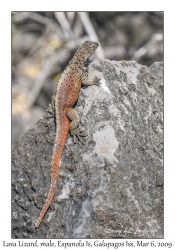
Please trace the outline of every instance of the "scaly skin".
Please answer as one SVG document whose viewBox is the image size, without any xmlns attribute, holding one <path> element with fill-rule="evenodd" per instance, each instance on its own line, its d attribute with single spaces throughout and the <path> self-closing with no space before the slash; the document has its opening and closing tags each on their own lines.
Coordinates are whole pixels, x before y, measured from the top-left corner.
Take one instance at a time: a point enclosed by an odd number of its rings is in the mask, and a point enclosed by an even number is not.
<svg viewBox="0 0 175 250">
<path fill-rule="evenodd" d="M 98 47 L 98 43 L 94 42 L 87 41 L 79 47 L 75 54 L 73 58 L 62 74 L 59 80 L 57 87 L 55 98 L 55 102 L 56 120 L 57 128 L 56 137 L 53 150 L 51 164 L 51 183 L 49 192 L 48 196 L 37 221 L 36 222 L 35 227 L 39 227 L 40 224 L 47 210 L 50 205 L 55 193 L 58 177 L 58 173 L 60 161 L 62 153 L 67 137 L 69 131 L 70 129 L 71 134 L 78 136 L 80 139 L 81 134 L 78 128 L 78 126 L 80 119 L 77 112 L 74 110 L 72 108 L 76 101 L 77 101 L 82 83 L 85 85 L 97 84 L 98 78 L 94 79 L 94 81 L 88 81 L 88 73 L 87 64 L 88 60 L 93 53 Z"/>
</svg>

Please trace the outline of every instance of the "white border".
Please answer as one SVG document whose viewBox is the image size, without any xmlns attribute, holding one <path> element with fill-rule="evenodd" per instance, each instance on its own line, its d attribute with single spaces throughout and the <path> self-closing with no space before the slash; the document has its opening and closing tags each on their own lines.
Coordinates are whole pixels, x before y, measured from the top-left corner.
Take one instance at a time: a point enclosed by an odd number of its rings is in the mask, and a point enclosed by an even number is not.
<svg viewBox="0 0 175 250">
<path fill-rule="evenodd" d="M 1 51 L 0 56 L 1 81 L 0 98 L 0 109 L 1 121 L 0 125 L 1 151 L 0 163 L 1 169 L 0 179 L 1 201 L 0 210 L 1 220 L 0 233 L 1 245 L 3 240 L 11 241 L 11 184 L 11 125 L 11 11 L 34 11 L 38 10 L 45 11 L 54 11 L 58 10 L 71 11 L 112 11 L 164 11 L 164 22 L 165 48 L 164 52 L 165 66 L 164 74 L 165 72 L 165 97 L 164 101 L 165 105 L 165 162 L 164 166 L 165 172 L 165 186 L 164 190 L 165 202 L 165 235 L 164 233 L 165 239 L 162 241 L 172 241 L 175 247 L 174 227 L 175 217 L 174 186 L 175 182 L 175 163 L 174 159 L 175 151 L 174 141 L 175 137 L 175 102 L 175 81 L 173 73 L 175 72 L 174 53 L 175 41 L 174 37 L 175 15 L 174 0 L 164 1 L 154 1 L 150 0 L 144 1 L 100 1 L 91 0 L 85 1 L 68 0 L 61 1 L 51 0 L 47 1 L 35 0 L 26 1 L 18 0 L 6 0 L 1 2 L 0 29 L 1 38 L 0 41 L 0 47 Z"/>
</svg>

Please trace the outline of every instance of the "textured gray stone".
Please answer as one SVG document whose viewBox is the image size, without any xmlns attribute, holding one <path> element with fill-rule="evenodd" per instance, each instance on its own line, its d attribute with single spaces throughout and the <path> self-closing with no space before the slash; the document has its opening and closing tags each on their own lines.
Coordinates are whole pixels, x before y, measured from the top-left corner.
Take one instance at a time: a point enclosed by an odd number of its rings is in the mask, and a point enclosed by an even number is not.
<svg viewBox="0 0 175 250">
<path fill-rule="evenodd" d="M 45 201 L 50 184 L 50 164 L 55 132 L 54 118 L 49 118 L 49 114 L 45 114 L 39 121 L 24 134 L 12 150 L 12 238 L 163 238 L 163 76 L 163 67 L 162 62 L 155 63 L 149 67 L 140 65 L 133 61 L 124 61 L 94 60 L 90 65 L 90 78 L 96 76 L 101 78 L 101 86 L 82 87 L 79 99 L 75 107 L 81 116 L 81 126 L 85 127 L 87 136 L 84 140 L 85 144 L 81 144 L 78 140 L 74 143 L 73 138 L 69 135 L 63 152 L 59 174 L 59 179 L 55 196 L 39 228 L 35 229 L 34 224 Z"/>
</svg>

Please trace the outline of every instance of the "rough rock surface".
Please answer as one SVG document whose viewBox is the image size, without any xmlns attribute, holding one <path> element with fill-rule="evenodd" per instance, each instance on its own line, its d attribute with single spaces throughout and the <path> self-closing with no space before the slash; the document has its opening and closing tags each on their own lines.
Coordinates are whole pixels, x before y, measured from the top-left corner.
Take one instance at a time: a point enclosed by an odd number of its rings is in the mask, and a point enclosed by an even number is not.
<svg viewBox="0 0 175 250">
<path fill-rule="evenodd" d="M 155 63 L 149 67 L 140 65 L 133 61 L 124 61 L 94 60 L 90 65 L 90 78 L 96 76 L 101 78 L 101 86 L 82 87 L 79 99 L 75 107 L 81 116 L 81 126 L 85 127 L 87 136 L 84 140 L 85 144 L 81 144 L 78 139 L 75 144 L 69 134 L 63 153 L 59 174 L 59 179 L 55 196 L 39 228 L 35 229 L 34 224 L 45 201 L 50 184 L 50 165 L 55 133 L 55 124 L 53 118 L 49 118 L 49 114 L 45 114 L 39 121 L 24 134 L 12 150 L 12 238 L 163 238 L 163 232 L 163 66 L 162 62 Z"/>
</svg>

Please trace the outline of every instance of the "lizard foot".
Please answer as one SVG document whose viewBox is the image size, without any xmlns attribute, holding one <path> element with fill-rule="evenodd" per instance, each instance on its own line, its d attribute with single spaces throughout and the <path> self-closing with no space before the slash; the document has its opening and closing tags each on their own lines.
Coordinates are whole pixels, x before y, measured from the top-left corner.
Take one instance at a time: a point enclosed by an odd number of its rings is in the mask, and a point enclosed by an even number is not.
<svg viewBox="0 0 175 250">
<path fill-rule="evenodd" d="M 70 132 L 73 136 L 74 140 L 74 144 L 76 141 L 76 137 L 78 137 L 78 138 L 82 144 L 85 144 L 81 137 L 86 137 L 87 136 L 84 131 L 85 130 L 81 131 L 83 130 L 80 130 L 80 128 L 77 128 L 73 130 L 70 130 Z"/>
<path fill-rule="evenodd" d="M 52 98 L 52 104 L 49 104 L 49 106 L 47 110 L 45 111 L 48 112 L 50 114 L 51 114 L 50 118 L 53 117 L 55 117 L 55 95 L 53 95 Z"/>
<path fill-rule="evenodd" d="M 53 116 L 50 117 L 54 116 L 54 112 L 51 104 L 49 104 L 49 106 L 47 110 L 44 111 L 47 112 Z"/>
</svg>

